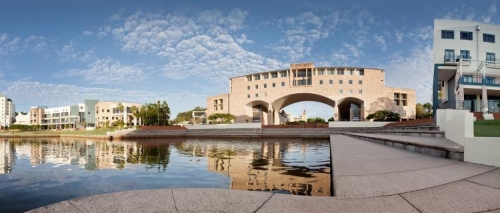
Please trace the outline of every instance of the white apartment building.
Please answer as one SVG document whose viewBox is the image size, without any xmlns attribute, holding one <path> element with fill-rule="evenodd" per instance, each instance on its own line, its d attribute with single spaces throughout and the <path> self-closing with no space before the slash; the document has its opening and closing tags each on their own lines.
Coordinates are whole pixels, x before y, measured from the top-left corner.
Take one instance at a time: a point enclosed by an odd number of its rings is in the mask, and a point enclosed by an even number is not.
<svg viewBox="0 0 500 213">
<path fill-rule="evenodd" d="M 434 22 L 434 34 L 433 57 L 434 69 L 433 92 L 433 101 L 434 109 L 441 108 L 467 109 L 473 112 L 482 112 L 486 113 L 499 112 L 497 104 L 500 102 L 500 58 L 500 41 L 496 39 L 500 34 L 500 26 L 496 25 L 470 21 L 436 19 Z"/>
<path fill-rule="evenodd" d="M 15 119 L 15 106 L 12 100 L 4 95 L 0 93 L 0 128 L 3 129 L 9 126 L 14 123 Z"/>
<path fill-rule="evenodd" d="M 77 127 L 77 125 L 80 121 L 79 110 L 78 106 L 65 106 L 52 108 L 48 108 L 44 109 L 44 113 L 42 116 L 42 121 L 41 123 L 42 129 L 72 129 Z"/>
</svg>

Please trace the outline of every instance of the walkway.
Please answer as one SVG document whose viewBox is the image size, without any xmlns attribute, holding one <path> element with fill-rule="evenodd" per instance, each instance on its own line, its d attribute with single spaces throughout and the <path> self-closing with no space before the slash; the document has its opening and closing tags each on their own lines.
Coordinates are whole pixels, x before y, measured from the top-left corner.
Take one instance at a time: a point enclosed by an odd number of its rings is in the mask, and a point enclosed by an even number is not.
<svg viewBox="0 0 500 213">
<path fill-rule="evenodd" d="M 37 209 L 32 212 L 194 212 L 349 212 L 491 212 L 500 213 L 500 168 L 491 167 L 423 155 L 357 139 L 342 135 L 332 135 L 331 139 L 334 188 L 336 197 L 309 197 L 257 192 L 219 189 L 166 189 L 131 191 L 85 197 L 58 203 Z"/>
</svg>

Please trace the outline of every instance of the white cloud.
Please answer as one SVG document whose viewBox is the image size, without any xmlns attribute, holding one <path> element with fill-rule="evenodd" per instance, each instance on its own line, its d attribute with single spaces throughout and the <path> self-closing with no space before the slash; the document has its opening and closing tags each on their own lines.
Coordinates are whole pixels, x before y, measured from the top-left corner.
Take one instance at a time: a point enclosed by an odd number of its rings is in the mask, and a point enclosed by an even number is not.
<svg viewBox="0 0 500 213">
<path fill-rule="evenodd" d="M 387 48 L 387 46 L 386 41 L 384 37 L 379 35 L 374 35 L 375 42 L 379 44 L 378 45 L 383 49 L 381 50 L 386 50 Z"/>
<path fill-rule="evenodd" d="M 64 78 L 62 77 L 73 77 L 77 76 L 84 78 L 82 79 L 92 84 L 101 84 L 135 82 L 144 80 L 147 76 L 142 70 L 142 69 L 135 66 L 127 65 L 123 65 L 119 62 L 108 58 L 105 59 L 99 59 L 95 61 L 86 69 L 71 69 L 58 74 L 54 77 Z"/>
<path fill-rule="evenodd" d="M 89 36 L 93 34 L 93 33 L 94 32 L 85 30 L 84 32 L 83 30 L 83 34 L 87 36 Z"/>
<path fill-rule="evenodd" d="M 416 28 L 408 32 L 407 35 L 411 38 L 416 42 L 427 41 L 432 41 L 433 35 L 433 27 L 429 25 L 421 27 L 417 28 Z"/>
<path fill-rule="evenodd" d="M 401 32 L 397 31 L 395 34 L 397 43 L 400 44 L 404 41 L 403 40 L 404 34 Z"/>
<path fill-rule="evenodd" d="M 416 47 L 410 51 L 409 55 L 394 54 L 391 59 L 386 66 L 385 64 L 387 86 L 416 89 L 417 97 L 417 102 L 424 103 L 430 101 L 432 90 L 433 73 L 434 71 L 432 63 L 432 58 L 433 54 L 431 45 L 427 45 L 420 47 Z"/>
<path fill-rule="evenodd" d="M 8 94 L 16 103 L 16 105 L 42 105 L 56 107 L 66 105 L 74 105 L 81 102 L 85 99 L 116 100 L 115 101 L 132 101 L 142 103 L 159 99 L 164 100 L 165 94 L 164 94 L 141 90 L 130 90 L 114 89 L 94 87 L 83 87 L 74 85 L 42 83 L 37 81 L 16 81 L 9 83 L 6 89 L 3 93 Z M 120 100 L 117 100 L 118 96 Z"/>
<path fill-rule="evenodd" d="M 111 32 L 113 36 L 122 46 L 122 50 L 148 55 L 154 55 L 166 59 L 166 63 L 162 70 L 165 76 L 172 79 L 180 79 L 192 76 L 210 80 L 216 83 L 227 84 L 227 79 L 241 74 L 281 68 L 281 63 L 273 59 L 269 59 L 261 55 L 246 50 L 240 45 L 253 42 L 244 34 L 236 32 L 244 27 L 244 21 L 248 13 L 235 8 L 226 15 L 218 10 L 204 11 L 200 12 L 193 17 L 176 14 L 145 14 L 138 12 L 125 18 L 123 23 L 118 23 L 109 29 L 104 28 L 103 33 Z"/>
<path fill-rule="evenodd" d="M 9 38 L 8 34 L 4 33 L 0 35 L 0 54 L 20 54 L 26 52 L 44 53 L 50 49 L 53 40 L 42 36 L 31 35 L 25 38 L 17 37 L 10 39 Z"/>
</svg>

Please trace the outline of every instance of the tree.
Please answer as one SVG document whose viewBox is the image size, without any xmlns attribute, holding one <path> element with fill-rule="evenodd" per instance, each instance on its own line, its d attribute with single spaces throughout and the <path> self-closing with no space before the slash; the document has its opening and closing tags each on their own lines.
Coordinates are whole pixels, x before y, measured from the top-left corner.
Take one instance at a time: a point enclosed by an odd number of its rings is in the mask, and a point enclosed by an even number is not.
<svg viewBox="0 0 500 213">
<path fill-rule="evenodd" d="M 134 121 L 135 125 L 138 125 L 139 122 L 138 119 L 140 117 L 139 108 L 137 106 L 133 105 L 131 108 L 132 114 L 134 118 Z"/>
<path fill-rule="evenodd" d="M 317 118 L 308 118 L 307 121 L 309 123 L 325 123 L 325 120 L 324 119 L 320 117 L 315 117 Z"/>
<path fill-rule="evenodd" d="M 420 103 L 419 102 L 416 106 L 416 118 L 419 119 L 426 117 L 425 116 L 425 111 L 423 105 Z"/>
<path fill-rule="evenodd" d="M 183 112 L 179 112 L 176 117 L 175 120 L 176 123 L 181 123 L 186 121 L 191 122 L 192 118 L 193 118 L 192 115 L 193 111 L 205 111 L 206 109 L 199 106 L 198 106 L 191 110 Z"/>
<path fill-rule="evenodd" d="M 331 117 L 327 120 L 330 122 L 331 122 L 335 121 L 334 117 Z"/>
<path fill-rule="evenodd" d="M 397 113 L 386 110 L 380 110 L 368 115 L 366 119 L 374 119 L 374 121 L 399 121 L 400 119 L 400 115 Z"/>
<path fill-rule="evenodd" d="M 207 118 L 210 120 L 217 121 L 219 123 L 228 123 L 235 118 L 235 116 L 230 114 L 224 113 L 216 113 L 211 115 Z"/>
<path fill-rule="evenodd" d="M 433 104 L 431 104 L 428 102 L 424 104 L 423 105 L 425 112 L 424 116 L 425 118 L 429 118 L 433 116 L 432 109 L 433 108 L 432 105 Z"/>
<path fill-rule="evenodd" d="M 162 102 L 158 101 L 155 103 L 147 103 L 141 107 L 141 108 L 138 113 L 138 115 L 142 121 L 143 125 L 169 125 L 170 113 L 170 109 L 166 101 Z"/>
</svg>

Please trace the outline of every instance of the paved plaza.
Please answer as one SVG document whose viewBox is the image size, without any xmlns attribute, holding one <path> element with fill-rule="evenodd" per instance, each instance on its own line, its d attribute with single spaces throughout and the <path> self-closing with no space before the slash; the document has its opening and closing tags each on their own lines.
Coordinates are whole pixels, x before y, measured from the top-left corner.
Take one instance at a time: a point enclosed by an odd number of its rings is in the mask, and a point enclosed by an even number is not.
<svg viewBox="0 0 500 213">
<path fill-rule="evenodd" d="M 33 210 L 33 212 L 448 212 L 493 212 L 500 213 L 500 168 L 493 167 L 434 157 L 366 141 L 339 134 L 331 136 L 332 167 L 335 197 L 316 197 L 296 196 L 263 192 L 242 191 L 221 189 L 163 189 L 130 191 L 79 198 L 50 205 Z"/>
</svg>

